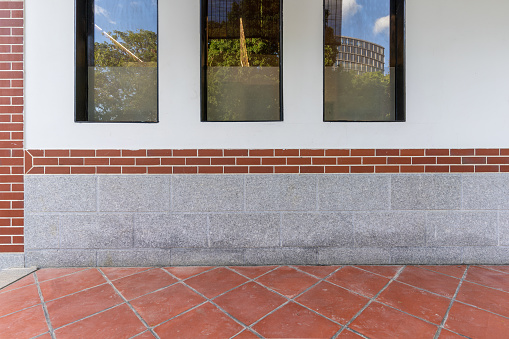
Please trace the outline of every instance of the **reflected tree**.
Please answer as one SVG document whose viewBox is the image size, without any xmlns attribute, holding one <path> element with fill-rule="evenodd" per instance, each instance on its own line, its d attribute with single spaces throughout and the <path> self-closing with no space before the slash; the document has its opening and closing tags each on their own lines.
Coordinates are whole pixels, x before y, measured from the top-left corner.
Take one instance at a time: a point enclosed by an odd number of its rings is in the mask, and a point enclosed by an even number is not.
<svg viewBox="0 0 509 339">
<path fill-rule="evenodd" d="M 94 58 L 95 64 L 94 71 L 89 73 L 91 77 L 88 83 L 93 84 L 93 92 L 88 94 L 94 109 L 89 112 L 95 121 L 157 121 L 157 33 L 146 30 L 135 31 L 115 31 L 108 34 L 119 43 L 143 61 L 137 61 L 112 41 L 96 42 L 94 46 Z"/>
</svg>

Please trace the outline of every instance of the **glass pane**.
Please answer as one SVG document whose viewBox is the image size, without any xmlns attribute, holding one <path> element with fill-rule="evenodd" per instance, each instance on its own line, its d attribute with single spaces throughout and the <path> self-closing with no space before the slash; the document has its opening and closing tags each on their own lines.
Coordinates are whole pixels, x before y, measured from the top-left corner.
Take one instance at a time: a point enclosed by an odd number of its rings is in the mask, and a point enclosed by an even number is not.
<svg viewBox="0 0 509 339">
<path fill-rule="evenodd" d="M 280 0 L 208 0 L 206 28 L 207 41 L 206 76 L 206 121 L 269 121 L 280 120 Z"/>
<path fill-rule="evenodd" d="M 158 91 L 157 76 L 157 0 L 138 0 L 134 1 L 120 0 L 94 0 L 94 22 L 93 27 L 94 33 L 93 60 L 89 60 L 88 121 L 147 122 L 157 122 L 157 95 Z"/>
<path fill-rule="evenodd" d="M 325 121 L 395 121 L 395 73 L 390 61 L 390 22 L 391 0 L 325 0 L 325 44 L 324 48 L 325 82 L 324 94 L 325 98 Z"/>
</svg>

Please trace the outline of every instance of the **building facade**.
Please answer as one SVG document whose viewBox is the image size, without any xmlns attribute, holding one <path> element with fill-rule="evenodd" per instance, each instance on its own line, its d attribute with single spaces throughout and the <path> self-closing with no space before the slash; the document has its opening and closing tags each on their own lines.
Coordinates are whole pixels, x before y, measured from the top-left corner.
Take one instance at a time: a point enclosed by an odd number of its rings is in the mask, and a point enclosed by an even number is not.
<svg viewBox="0 0 509 339">
<path fill-rule="evenodd" d="M 487 0 L 481 8 L 475 0 L 406 0 L 406 121 L 377 123 L 323 122 L 323 0 L 283 0 L 283 121 L 271 122 L 208 123 L 200 121 L 200 1 L 159 1 L 159 123 L 75 123 L 75 68 L 74 1 L 65 0 L 0 0 L 0 93 L 1 197 L 0 232 L 0 267 L 41 266 L 234 265 L 291 264 L 503 264 L 509 262 L 509 161 L 507 68 L 492 73 L 471 67 L 485 54 L 503 65 L 509 47 L 505 14 L 509 9 L 507 1 Z M 481 40 L 493 48 L 475 50 L 471 41 Z"/>
<path fill-rule="evenodd" d="M 338 53 L 335 66 L 338 67 L 342 67 L 344 70 L 353 71 L 359 74 L 370 72 L 385 72 L 385 47 L 364 40 L 348 37 L 341 36 L 341 44 L 338 48 Z"/>
</svg>

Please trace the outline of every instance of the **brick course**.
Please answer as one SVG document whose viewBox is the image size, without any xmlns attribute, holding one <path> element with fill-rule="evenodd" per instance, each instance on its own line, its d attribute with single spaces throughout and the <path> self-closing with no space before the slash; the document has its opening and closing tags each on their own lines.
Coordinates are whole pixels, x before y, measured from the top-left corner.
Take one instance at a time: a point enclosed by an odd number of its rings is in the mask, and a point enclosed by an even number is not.
<svg viewBox="0 0 509 339">
<path fill-rule="evenodd" d="M 473 149 L 469 150 L 447 149 L 389 149 L 348 150 L 342 149 L 316 149 L 294 149 L 290 150 L 276 149 L 237 150 L 233 149 L 180 150 L 25 150 L 26 167 L 25 174 L 164 174 L 213 173 L 217 174 L 228 173 L 432 173 L 509 172 L 507 152 L 502 149 Z"/>
<path fill-rule="evenodd" d="M 23 191 L 23 170 L 25 153 L 23 154 L 23 40 L 23 1 L 0 1 L 0 113 L 0 244 L 0 252 L 24 252 L 23 239 L 24 212 L 23 207 L 24 196 Z"/>
</svg>

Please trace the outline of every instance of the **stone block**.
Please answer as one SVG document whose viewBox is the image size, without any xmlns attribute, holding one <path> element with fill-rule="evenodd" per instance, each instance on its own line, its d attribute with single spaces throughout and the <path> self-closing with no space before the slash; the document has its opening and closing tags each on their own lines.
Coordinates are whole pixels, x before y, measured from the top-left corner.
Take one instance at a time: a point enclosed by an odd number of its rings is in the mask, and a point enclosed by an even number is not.
<svg viewBox="0 0 509 339">
<path fill-rule="evenodd" d="M 499 212 L 499 245 L 505 246 L 509 246 L 509 211 L 503 211 Z"/>
<path fill-rule="evenodd" d="M 311 248 L 283 248 L 268 248 L 246 249 L 245 256 L 245 264 L 248 265 L 318 265 L 318 258 L 317 249 Z"/>
<path fill-rule="evenodd" d="M 170 250 L 152 249 L 129 249 L 127 250 L 99 250 L 97 254 L 97 266 L 102 267 L 134 267 L 157 266 L 171 266 L 171 255 Z"/>
<path fill-rule="evenodd" d="M 497 212 L 469 211 L 446 211 L 442 212 L 429 212 L 427 221 L 428 229 L 427 245 L 432 247 L 437 246 L 498 246 L 497 222 Z"/>
<path fill-rule="evenodd" d="M 231 175 L 180 175 L 172 177 L 172 211 L 196 212 L 240 211 L 244 209 L 244 180 L 243 176 Z"/>
<path fill-rule="evenodd" d="M 210 222 L 210 243 L 211 247 L 228 248 L 251 247 L 264 247 L 279 246 L 280 218 L 280 214 L 270 213 L 261 213 L 259 214 L 251 213 L 249 214 L 214 214 L 209 216 Z"/>
<path fill-rule="evenodd" d="M 461 175 L 451 174 L 399 174 L 391 176 L 391 208 L 394 210 L 456 210 L 461 208 Z"/>
<path fill-rule="evenodd" d="M 488 246 L 480 247 L 465 247 L 463 254 L 463 264 L 468 264 L 505 265 L 509 265 L 509 246 L 494 246 L 486 247 Z"/>
<path fill-rule="evenodd" d="M 463 177 L 463 209 L 474 210 L 493 210 L 500 209 L 505 210 L 509 209 L 509 173 L 476 173 L 475 175 L 465 174 Z"/>
<path fill-rule="evenodd" d="M 372 210 L 388 210 L 390 207 L 390 176 L 386 175 L 340 174 L 342 175 L 324 175 L 318 177 L 318 200 L 319 210 L 326 211 L 352 211 L 363 210 L 367 211 Z"/>
<path fill-rule="evenodd" d="M 312 175 L 252 175 L 246 177 L 246 209 L 249 211 L 309 211 L 316 210 L 316 183 L 317 177 Z"/>
<path fill-rule="evenodd" d="M 20 268 L 25 267 L 25 254 L 23 253 L 0 253 L 0 270 L 4 269 L 15 268 Z"/>
<path fill-rule="evenodd" d="M 98 177 L 98 205 L 100 211 L 146 212 L 165 211 L 169 211 L 170 199 L 169 176 L 141 175 L 134 175 L 112 176 L 102 175 Z"/>
<path fill-rule="evenodd" d="M 96 250 L 27 250 L 25 253 L 25 267 L 36 266 L 40 268 L 53 267 L 89 267 L 96 266 Z"/>
<path fill-rule="evenodd" d="M 172 266 L 217 266 L 240 265 L 244 264 L 244 250 L 214 249 L 171 249 L 172 257 Z"/>
<path fill-rule="evenodd" d="M 353 246 L 353 233 L 352 214 L 348 212 L 322 212 L 318 213 L 287 213 L 283 214 L 281 232 L 282 246 L 289 247 L 319 247 L 342 246 Z"/>
<path fill-rule="evenodd" d="M 391 248 L 391 264 L 411 264 L 434 265 L 445 265 L 462 264 L 463 247 L 404 247 L 400 248 Z"/>
<path fill-rule="evenodd" d="M 30 212 L 85 212 L 97 210 L 96 191 L 96 180 L 95 176 L 72 175 L 29 175 L 25 177 L 25 211 Z"/>
<path fill-rule="evenodd" d="M 141 248 L 161 248 L 184 247 L 207 247 L 207 215 L 179 214 L 140 214 L 135 216 L 134 221 L 134 246 Z"/>
<path fill-rule="evenodd" d="M 426 237 L 426 222 L 425 213 L 415 211 L 411 212 L 401 211 L 389 211 L 385 212 L 358 212 L 353 214 L 353 225 L 355 241 L 356 246 L 365 247 L 384 247 L 407 246 L 424 246 Z"/>
<path fill-rule="evenodd" d="M 26 213 L 24 223 L 24 229 L 25 249 L 46 249 L 50 248 L 57 249 L 60 247 L 60 234 L 59 230 L 60 226 L 60 215 L 37 215 Z"/>
<path fill-rule="evenodd" d="M 331 247 L 329 248 L 320 248 L 318 251 L 318 264 L 323 265 L 354 265 L 358 264 L 369 265 L 386 265 L 390 264 L 390 249 L 384 248 L 366 248 Z"/>
<path fill-rule="evenodd" d="M 73 215 L 61 215 L 60 236 L 61 248 L 103 249 L 118 248 L 129 248 L 133 247 L 133 216 L 126 214 L 77 214 Z"/>
</svg>

